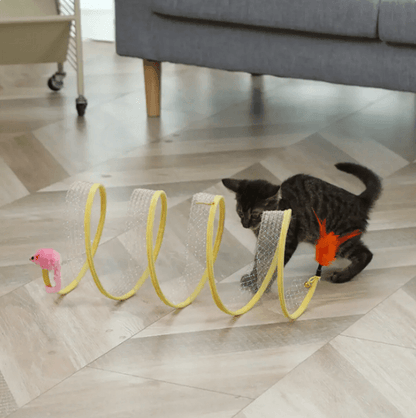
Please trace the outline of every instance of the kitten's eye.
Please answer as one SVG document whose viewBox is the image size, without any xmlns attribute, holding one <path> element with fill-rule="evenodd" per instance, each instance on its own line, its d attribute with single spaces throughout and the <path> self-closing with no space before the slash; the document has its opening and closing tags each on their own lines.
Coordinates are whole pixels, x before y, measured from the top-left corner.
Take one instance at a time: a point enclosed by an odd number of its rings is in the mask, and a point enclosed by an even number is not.
<svg viewBox="0 0 416 418">
<path fill-rule="evenodd" d="M 252 218 L 257 220 L 258 219 L 260 218 L 260 214 L 254 214 L 253 213 Z"/>
</svg>

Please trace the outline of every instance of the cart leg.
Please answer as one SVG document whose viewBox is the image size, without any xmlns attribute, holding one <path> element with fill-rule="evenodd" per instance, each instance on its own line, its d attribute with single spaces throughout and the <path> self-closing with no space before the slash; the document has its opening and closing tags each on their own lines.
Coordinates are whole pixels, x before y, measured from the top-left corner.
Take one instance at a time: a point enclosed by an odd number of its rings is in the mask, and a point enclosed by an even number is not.
<svg viewBox="0 0 416 418">
<path fill-rule="evenodd" d="M 83 59 L 82 45 L 81 26 L 80 0 L 75 0 L 74 4 L 75 16 L 75 36 L 76 44 L 77 66 L 77 79 L 78 97 L 76 100 L 76 108 L 79 116 L 84 116 L 86 107 L 88 103 L 84 95 L 84 82 Z"/>
</svg>

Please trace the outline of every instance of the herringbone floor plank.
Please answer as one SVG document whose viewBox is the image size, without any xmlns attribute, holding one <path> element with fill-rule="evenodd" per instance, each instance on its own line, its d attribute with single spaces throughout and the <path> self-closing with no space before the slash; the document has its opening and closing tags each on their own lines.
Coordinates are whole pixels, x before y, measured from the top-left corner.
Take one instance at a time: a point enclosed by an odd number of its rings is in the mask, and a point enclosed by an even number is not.
<svg viewBox="0 0 416 418">
<path fill-rule="evenodd" d="M 416 413 L 416 336 L 414 330 L 416 303 L 416 100 L 413 94 L 269 77 L 253 78 L 249 75 L 164 63 L 162 118 L 147 120 L 141 61 L 117 56 L 113 44 L 85 42 L 86 95 L 90 103 L 84 120 L 77 120 L 74 107 L 75 77 L 70 69 L 61 94 L 49 93 L 45 83 L 54 70 L 54 65 L 0 67 L 0 417 L 101 417 L 120 416 L 254 418 L 277 417 L 414 417 Z M 45 294 L 40 270 L 27 260 L 38 248 L 51 247 L 66 255 L 66 238 L 62 231 L 66 190 L 76 179 L 104 183 L 108 193 L 108 213 L 102 241 L 96 257 L 97 272 L 106 283 L 117 285 L 126 263 L 123 230 L 129 198 L 135 187 L 167 191 L 169 208 L 166 237 L 157 266 L 163 289 L 174 291 L 184 263 L 186 224 L 192 195 L 201 191 L 225 196 L 227 207 L 226 229 L 216 268 L 221 294 L 230 304 L 242 304 L 249 297 L 239 289 L 238 279 L 253 257 L 256 242 L 251 232 L 242 228 L 234 209 L 234 197 L 220 183 L 222 177 L 263 178 L 279 183 L 291 175 L 304 171 L 358 194 L 364 187 L 356 178 L 336 170 L 334 164 L 343 160 L 365 164 L 384 179 L 384 191 L 373 212 L 365 241 L 375 254 L 372 263 L 354 280 L 341 286 L 322 280 L 304 316 L 290 324 L 281 313 L 275 288 L 250 313 L 234 319 L 217 310 L 207 287 L 192 305 L 178 312 L 160 302 L 149 280 L 132 299 L 120 303 L 104 298 L 95 287 L 89 272 L 76 291 L 64 297 Z M 316 267 L 313 246 L 301 245 L 285 270 L 286 278 L 311 277 Z"/>
</svg>

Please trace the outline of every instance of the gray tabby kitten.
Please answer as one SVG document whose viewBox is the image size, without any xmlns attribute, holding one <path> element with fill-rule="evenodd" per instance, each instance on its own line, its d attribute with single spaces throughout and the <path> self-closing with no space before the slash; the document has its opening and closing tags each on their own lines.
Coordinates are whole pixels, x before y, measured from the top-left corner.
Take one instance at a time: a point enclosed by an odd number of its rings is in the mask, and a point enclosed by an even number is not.
<svg viewBox="0 0 416 418">
<path fill-rule="evenodd" d="M 360 165 L 351 163 L 339 163 L 335 165 L 337 169 L 356 176 L 365 184 L 366 190 L 357 196 L 343 189 L 317 178 L 303 174 L 298 174 L 287 179 L 279 186 L 264 180 L 248 180 L 222 179 L 224 186 L 236 193 L 237 207 L 237 212 L 244 228 L 250 228 L 258 236 L 263 211 L 292 209 L 292 217 L 287 237 L 284 262 L 285 266 L 295 251 L 299 242 L 307 242 L 315 245 L 319 237 L 319 225 L 313 210 L 321 220 L 326 219 L 326 230 L 340 236 L 358 230 L 364 233 L 368 225 L 369 213 L 382 191 L 381 180 L 374 172 Z M 339 248 L 336 256 L 346 258 L 351 261 L 350 265 L 342 270 L 333 272 L 328 279 L 335 283 L 343 283 L 349 281 L 364 269 L 372 261 L 373 253 L 364 245 L 360 235 L 347 240 Z M 253 273 L 242 276 L 241 282 L 242 286 L 257 290 L 257 282 L 253 280 Z"/>
</svg>

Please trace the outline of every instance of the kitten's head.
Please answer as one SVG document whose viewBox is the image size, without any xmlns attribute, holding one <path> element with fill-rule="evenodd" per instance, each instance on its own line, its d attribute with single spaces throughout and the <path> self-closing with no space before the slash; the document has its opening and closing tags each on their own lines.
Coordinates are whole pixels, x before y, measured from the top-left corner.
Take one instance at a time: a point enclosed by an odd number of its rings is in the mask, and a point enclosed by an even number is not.
<svg viewBox="0 0 416 418">
<path fill-rule="evenodd" d="M 236 193 L 237 207 L 237 212 L 240 217 L 243 227 L 257 231 L 260 226 L 262 213 L 266 210 L 277 210 L 277 196 L 280 186 L 274 185 L 264 180 L 247 180 L 223 179 L 222 182 L 226 188 Z"/>
</svg>

